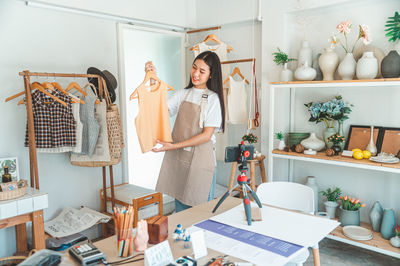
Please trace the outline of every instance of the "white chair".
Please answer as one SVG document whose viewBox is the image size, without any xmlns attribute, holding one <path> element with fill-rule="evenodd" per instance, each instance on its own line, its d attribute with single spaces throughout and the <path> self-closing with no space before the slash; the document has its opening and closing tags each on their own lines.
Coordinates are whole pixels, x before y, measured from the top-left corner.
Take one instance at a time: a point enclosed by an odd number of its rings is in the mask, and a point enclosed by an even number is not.
<svg viewBox="0 0 400 266">
<path fill-rule="evenodd" d="M 262 203 L 274 206 L 291 210 L 295 210 L 300 211 L 311 214 L 315 213 L 314 212 L 314 195 L 313 190 L 309 187 L 301 184 L 289 182 L 270 182 L 268 183 L 263 183 L 258 186 L 256 193 Z M 286 265 L 292 265 L 294 264 L 299 266 L 303 264 L 307 259 L 309 255 L 309 251 L 305 249 L 305 251 L 293 259 Z M 320 265 L 319 252 L 318 244 L 313 247 L 314 264 L 315 266 Z"/>
</svg>

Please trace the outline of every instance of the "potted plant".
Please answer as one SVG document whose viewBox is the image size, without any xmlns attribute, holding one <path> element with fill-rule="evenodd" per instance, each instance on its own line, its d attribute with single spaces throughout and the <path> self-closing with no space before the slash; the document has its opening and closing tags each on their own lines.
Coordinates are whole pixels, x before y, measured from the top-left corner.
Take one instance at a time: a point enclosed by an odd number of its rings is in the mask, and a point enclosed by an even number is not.
<svg viewBox="0 0 400 266">
<path fill-rule="evenodd" d="M 354 225 L 360 226 L 360 208 L 365 207 L 365 206 L 366 205 L 361 203 L 360 199 L 350 198 L 352 197 L 346 196 L 341 196 L 340 198 L 342 205 L 340 206 L 341 212 L 340 218 L 341 226 Z"/>
<path fill-rule="evenodd" d="M 284 140 L 284 136 L 282 132 L 278 132 L 277 134 L 276 132 L 276 137 L 279 141 L 278 149 L 280 150 L 284 150 L 284 149 L 286 145 Z"/>
<path fill-rule="evenodd" d="M 247 134 L 245 134 L 242 138 L 243 141 L 247 141 L 250 144 L 257 143 L 258 139 L 259 138 L 255 135 L 251 133 Z"/>
<path fill-rule="evenodd" d="M 393 17 L 389 17 L 387 21 L 385 26 L 386 36 L 389 37 L 389 42 L 397 43 L 398 47 L 397 51 L 394 49 L 390 51 L 382 61 L 381 66 L 381 73 L 384 78 L 396 78 L 400 76 L 400 54 L 399 56 L 400 49 L 399 44 L 400 46 L 400 15 L 396 11 Z"/>
<path fill-rule="evenodd" d="M 331 148 L 335 151 L 335 155 L 339 155 L 340 154 L 338 153 L 342 151 L 341 144 L 344 143 L 345 139 L 345 138 L 337 133 L 329 137 L 328 138 L 328 142 L 333 143 L 333 146 Z"/>
<path fill-rule="evenodd" d="M 279 65 L 283 65 L 284 68 L 283 69 L 281 72 L 280 77 L 280 81 L 288 82 L 293 80 L 293 72 L 289 69 L 287 67 L 287 63 L 291 61 L 295 61 L 298 59 L 291 58 L 284 52 L 279 49 L 281 48 L 277 48 L 278 50 L 279 51 L 272 54 L 274 57 L 273 61 L 279 66 Z"/>
<path fill-rule="evenodd" d="M 395 232 L 395 236 L 390 239 L 390 241 L 391 245 L 398 248 L 399 246 L 400 248 L 400 224 L 397 224 L 397 226 L 394 226 Z"/>
<path fill-rule="evenodd" d="M 321 194 L 326 198 L 326 202 L 324 202 L 325 207 L 326 211 L 327 212 L 330 219 L 332 219 L 336 217 L 336 209 L 338 205 L 337 200 L 339 200 L 341 193 L 341 192 L 340 188 L 336 187 L 335 189 L 328 188 L 328 189 L 324 191 L 320 191 Z"/>
</svg>

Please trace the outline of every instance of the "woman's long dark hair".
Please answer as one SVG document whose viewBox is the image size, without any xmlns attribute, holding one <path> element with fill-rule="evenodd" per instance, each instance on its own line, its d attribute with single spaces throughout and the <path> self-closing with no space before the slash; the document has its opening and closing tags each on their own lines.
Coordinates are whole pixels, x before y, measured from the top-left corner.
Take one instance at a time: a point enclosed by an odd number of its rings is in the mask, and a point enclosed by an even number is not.
<svg viewBox="0 0 400 266">
<path fill-rule="evenodd" d="M 201 59 L 210 67 L 210 77 L 206 84 L 208 89 L 214 91 L 218 96 L 220 104 L 221 109 L 222 121 L 220 128 L 222 129 L 222 132 L 224 132 L 225 126 L 225 109 L 223 93 L 222 77 L 221 64 L 219 58 L 216 53 L 210 51 L 206 51 L 201 53 L 194 59 L 193 64 L 197 59 Z M 185 89 L 193 88 L 192 80 L 190 76 L 189 83 Z"/>
</svg>

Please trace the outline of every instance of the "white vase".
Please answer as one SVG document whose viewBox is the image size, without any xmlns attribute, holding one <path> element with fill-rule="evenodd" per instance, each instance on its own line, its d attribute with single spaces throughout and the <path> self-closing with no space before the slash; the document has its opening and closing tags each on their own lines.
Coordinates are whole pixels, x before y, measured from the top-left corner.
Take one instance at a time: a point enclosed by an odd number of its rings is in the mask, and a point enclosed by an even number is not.
<svg viewBox="0 0 400 266">
<path fill-rule="evenodd" d="M 363 56 L 360 58 L 357 64 L 356 70 L 356 74 L 358 79 L 375 79 L 378 73 L 378 62 L 377 60 L 374 56 L 373 52 L 364 52 Z"/>
<path fill-rule="evenodd" d="M 339 63 L 339 58 L 337 54 L 330 48 L 325 48 L 319 59 L 319 66 L 322 72 L 323 76 L 323 80 L 334 80 L 334 75 Z"/>
<path fill-rule="evenodd" d="M 330 219 L 334 219 L 336 216 L 336 211 L 338 204 L 336 201 L 328 201 L 324 202 L 324 203 L 326 211 L 327 212 Z"/>
<path fill-rule="evenodd" d="M 315 151 L 319 151 L 323 149 L 325 146 L 325 142 L 316 137 L 316 135 L 313 131 L 308 138 L 301 141 L 301 146 L 302 144 L 305 148 L 306 149 L 311 149 Z"/>
<path fill-rule="evenodd" d="M 399 248 L 400 246 L 400 240 L 399 236 L 395 236 L 391 238 L 390 241 L 391 245 L 394 247 L 395 247 Z"/>
<path fill-rule="evenodd" d="M 284 150 L 284 149 L 286 145 L 284 140 L 280 140 L 279 142 L 278 149 L 280 150 Z"/>
<path fill-rule="evenodd" d="M 372 156 L 375 156 L 377 153 L 377 148 L 374 141 L 374 126 L 371 126 L 370 140 L 366 148 L 364 148 L 368 151 L 370 151 Z"/>
<path fill-rule="evenodd" d="M 293 72 L 289 69 L 287 67 L 287 63 L 285 63 L 280 75 L 280 81 L 283 82 L 288 82 L 293 81 Z"/>
<path fill-rule="evenodd" d="M 315 69 L 310 67 L 310 66 L 307 61 L 306 63 L 305 61 L 304 65 L 296 69 L 295 74 L 294 73 L 296 80 L 307 81 L 309 81 L 314 80 L 317 74 Z"/>
<path fill-rule="evenodd" d="M 347 53 L 344 58 L 340 63 L 338 67 L 338 74 L 341 76 L 342 80 L 352 80 L 354 76 L 356 68 L 356 62 L 352 53 Z"/>
<path fill-rule="evenodd" d="M 317 213 L 318 211 L 318 197 L 319 189 L 316 180 L 317 179 L 313 176 L 308 176 L 307 179 L 307 183 L 305 185 L 309 187 L 313 190 L 314 196 L 314 213 Z"/>
<path fill-rule="evenodd" d="M 298 62 L 298 68 L 303 66 L 303 65 L 307 63 L 309 67 L 310 66 L 312 65 L 312 50 L 307 40 L 305 40 L 302 42 L 302 46 L 300 50 L 299 49 Z"/>
</svg>

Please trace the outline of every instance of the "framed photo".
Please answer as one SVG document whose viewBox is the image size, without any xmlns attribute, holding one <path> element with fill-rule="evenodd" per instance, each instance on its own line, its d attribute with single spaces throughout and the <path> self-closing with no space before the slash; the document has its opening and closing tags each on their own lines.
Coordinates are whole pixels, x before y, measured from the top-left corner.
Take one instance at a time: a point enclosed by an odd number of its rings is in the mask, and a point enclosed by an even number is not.
<svg viewBox="0 0 400 266">
<path fill-rule="evenodd" d="M 349 132 L 344 149 L 347 150 L 351 150 L 355 148 L 358 148 L 364 150 L 367 146 L 370 140 L 371 132 L 371 130 L 370 126 L 356 125 L 350 125 Z M 380 152 L 380 140 L 382 133 L 382 127 L 375 127 L 374 125 L 374 129 L 373 136 L 374 142 L 377 147 L 378 152 Z"/>
<path fill-rule="evenodd" d="M 382 136 L 380 142 L 380 151 L 378 150 L 380 152 L 390 153 L 395 155 L 399 152 L 400 148 L 400 128 L 394 128 L 384 127 L 382 130 Z"/>
<path fill-rule="evenodd" d="M 2 176 L 4 173 L 4 167 L 7 166 L 8 166 L 9 172 L 10 173 L 12 177 L 12 181 L 19 181 L 20 178 L 19 177 L 18 162 L 17 157 L 11 157 L 9 158 L 0 158 L 0 176 Z M 0 179 L 0 184 L 1 182 L 1 178 Z"/>
</svg>

